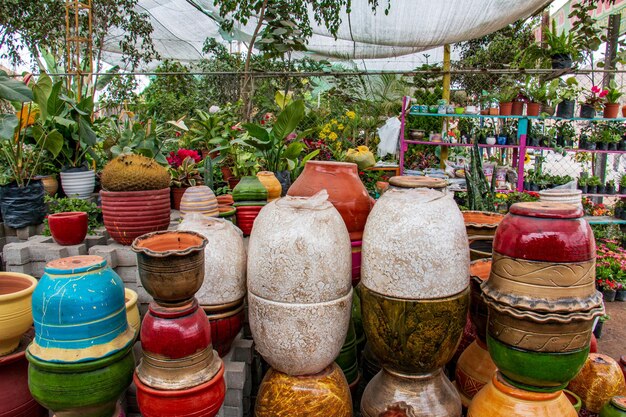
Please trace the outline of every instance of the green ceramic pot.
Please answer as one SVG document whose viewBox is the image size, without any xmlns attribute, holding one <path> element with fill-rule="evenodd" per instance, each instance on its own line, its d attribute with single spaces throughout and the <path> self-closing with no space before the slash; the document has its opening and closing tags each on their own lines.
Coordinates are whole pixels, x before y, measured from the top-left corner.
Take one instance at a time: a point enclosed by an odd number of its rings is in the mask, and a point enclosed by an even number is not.
<svg viewBox="0 0 626 417">
<path fill-rule="evenodd" d="M 55 413 L 57 417 L 112 417 L 116 408 L 116 403 L 120 396 L 131 384 L 135 363 L 131 346 L 109 357 L 88 362 L 69 364 L 61 364 L 42 361 L 34 357 L 27 352 L 26 355 L 29 362 L 28 381 L 30 391 L 35 400 Z"/>
<path fill-rule="evenodd" d="M 461 338 L 466 321 L 469 305 L 470 294 L 469 287 L 454 296 L 438 299 L 416 300 L 402 299 L 381 295 L 360 284 L 360 291 L 363 326 L 373 354 L 378 358 L 382 366 L 390 370 L 406 374 L 429 373 L 445 365 L 453 357 Z"/>
<path fill-rule="evenodd" d="M 488 350 L 494 362 L 507 381 L 519 388 L 537 392 L 554 392 L 565 388 L 571 379 L 575 377 L 582 368 L 589 353 L 589 345 L 585 348 L 568 352 L 537 352 L 515 348 L 499 341 L 488 334 L 487 339 Z"/>
<path fill-rule="evenodd" d="M 268 195 L 267 190 L 256 176 L 247 176 L 241 178 L 240 182 L 235 187 L 232 192 L 232 197 L 235 202 L 244 201 L 267 201 Z"/>
<path fill-rule="evenodd" d="M 626 417 L 626 397 L 622 396 L 616 396 L 604 405 L 600 412 L 600 417 Z"/>
<path fill-rule="evenodd" d="M 568 399 L 571 403 L 577 413 L 579 413 L 582 407 L 582 401 L 580 397 L 571 391 L 567 390 L 563 390 L 563 393 Z"/>
</svg>

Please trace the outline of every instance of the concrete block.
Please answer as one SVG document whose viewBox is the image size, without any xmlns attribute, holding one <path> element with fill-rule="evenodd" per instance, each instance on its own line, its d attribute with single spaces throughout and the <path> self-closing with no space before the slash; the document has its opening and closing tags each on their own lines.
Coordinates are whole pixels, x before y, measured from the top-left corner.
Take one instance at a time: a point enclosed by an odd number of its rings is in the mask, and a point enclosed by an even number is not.
<svg viewBox="0 0 626 417">
<path fill-rule="evenodd" d="M 128 267 L 135 267 L 137 264 L 137 253 L 133 252 L 130 246 L 126 246 L 119 244 L 115 244 L 111 246 L 113 246 L 116 251 L 117 262 L 117 266 Z"/>
<path fill-rule="evenodd" d="M 243 417 L 243 412 L 242 408 L 238 407 L 233 407 L 225 405 L 223 405 L 219 412 L 218 411 L 217 417 Z"/>
<path fill-rule="evenodd" d="M 29 275 L 34 275 L 32 272 L 32 267 L 33 263 L 26 263 L 28 264 L 18 265 L 13 265 L 7 264 L 6 267 L 6 271 L 9 272 L 14 272 L 21 273 Z"/>
<path fill-rule="evenodd" d="M 226 391 L 224 403 L 225 406 L 237 407 L 241 408 L 243 403 L 243 399 L 244 393 L 242 390 L 234 389 L 228 389 Z"/>
<path fill-rule="evenodd" d="M 112 268 L 117 268 L 117 259 L 116 250 L 113 246 L 103 245 L 96 245 L 91 247 L 90 247 L 88 251 L 89 255 L 101 256 L 106 261 L 108 266 Z"/>
<path fill-rule="evenodd" d="M 31 225 L 22 228 L 16 229 L 16 236 L 21 240 L 27 240 L 32 236 L 38 234 L 37 231 L 37 226 Z"/>
<path fill-rule="evenodd" d="M 6 236 L 5 239 L 6 239 L 6 243 L 18 243 L 23 242 L 16 236 Z"/>
<path fill-rule="evenodd" d="M 246 364 L 243 362 L 234 362 L 225 360 L 225 375 L 226 385 L 227 389 L 234 389 L 243 390 L 245 385 L 246 373 Z"/>
<path fill-rule="evenodd" d="M 242 333 L 241 331 L 234 341 L 232 347 L 233 356 L 233 360 L 240 362 L 244 362 L 251 365 L 253 356 L 253 340 L 243 339 L 242 337 Z"/>
<path fill-rule="evenodd" d="M 135 266 L 126 267 L 118 266 L 114 270 L 120 277 L 125 284 L 132 284 L 133 288 L 137 287 L 138 277 L 137 267 Z"/>
<path fill-rule="evenodd" d="M 23 265 L 31 261 L 29 248 L 28 243 L 24 242 L 19 243 L 9 243 L 4 246 L 3 251 L 3 257 L 5 262 L 12 265 Z"/>
<path fill-rule="evenodd" d="M 55 244 L 56 243 L 36 243 L 28 242 L 29 246 L 30 254 L 31 261 L 38 262 L 44 261 L 48 262 L 53 260 L 70 256 L 67 247 Z"/>
<path fill-rule="evenodd" d="M 17 235 L 17 229 L 12 228 L 7 225 L 4 223 L 2 223 L 2 225 L 4 236 L 12 236 L 16 237 Z"/>
<path fill-rule="evenodd" d="M 84 242 L 86 245 L 88 249 L 97 245 L 106 245 L 107 240 L 106 236 L 100 235 L 87 235 Z"/>
</svg>

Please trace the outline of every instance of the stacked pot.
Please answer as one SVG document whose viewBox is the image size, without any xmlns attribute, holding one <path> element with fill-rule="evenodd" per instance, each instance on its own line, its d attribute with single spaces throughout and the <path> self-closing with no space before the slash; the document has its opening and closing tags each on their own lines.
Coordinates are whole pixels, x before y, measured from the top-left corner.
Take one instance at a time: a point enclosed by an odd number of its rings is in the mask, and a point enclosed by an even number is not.
<svg viewBox="0 0 626 417">
<path fill-rule="evenodd" d="M 219 217 L 218 202 L 214 193 L 208 186 L 202 185 L 198 186 L 193 186 L 186 189 L 181 199 L 180 206 L 180 213 L 183 218 L 192 213 L 198 213 L 210 217 Z"/>
<path fill-rule="evenodd" d="M 241 330 L 244 316 L 244 300 L 246 292 L 246 253 L 243 240 L 242 232 L 229 221 L 220 219 L 210 218 L 197 214 L 188 214 L 177 229 L 198 232 L 208 241 L 204 251 L 204 280 L 196 296 L 201 307 L 205 312 L 211 324 L 211 334 L 213 347 L 218 353 L 222 357 L 228 353 L 234 339 Z"/>
<path fill-rule="evenodd" d="M 442 368 L 454 355 L 465 325 L 469 302 L 469 248 L 462 215 L 451 196 L 431 189 L 390 189 L 378 200 L 369 216 L 363 238 L 362 282 L 359 286 L 364 328 L 370 348 L 383 368 L 367 385 L 361 404 L 361 415 L 368 417 L 387 415 L 437 416 L 461 416 L 461 401 L 454 387 L 442 372 Z"/>
<path fill-rule="evenodd" d="M 309 198 L 288 196 L 270 203 L 262 210 L 254 225 L 249 245 L 248 280 L 249 321 L 257 350 L 273 368 L 265 377 L 259 389 L 255 410 L 257 417 L 284 415 L 296 416 L 329 415 L 344 417 L 353 415 L 348 384 L 340 369 L 334 362 L 347 335 L 353 291 L 350 280 L 350 238 L 340 215 L 327 198 L 326 191 Z"/>
<path fill-rule="evenodd" d="M 267 204 L 268 192 L 266 188 L 256 176 L 247 176 L 242 178 L 233 190 L 232 196 L 234 201 L 233 205 L 236 209 L 236 218 L 238 226 L 246 236 L 250 235 L 254 222 L 262 208 Z"/>
<path fill-rule="evenodd" d="M 166 231 L 150 233 L 135 239 L 131 248 L 136 252 L 140 280 L 145 289 L 154 299 L 141 325 L 141 337 L 143 356 L 133 377 L 137 390 L 137 400 L 143 417 L 203 416 L 212 417 L 218 413 L 225 397 L 224 365 L 212 346 L 210 323 L 194 296 L 204 281 L 204 250 L 208 241 L 201 235 L 191 231 Z"/>
<path fill-rule="evenodd" d="M 135 330 L 128 325 L 123 284 L 119 276 L 108 266 L 103 258 L 98 256 L 74 256 L 49 262 L 32 298 L 35 339 L 28 347 L 25 357 L 29 360 L 28 383 L 31 394 L 41 404 L 54 412 L 57 417 L 83 416 L 88 417 L 106 417 L 117 416 L 119 398 L 131 383 L 134 364 L 132 346 L 135 339 Z"/>
</svg>

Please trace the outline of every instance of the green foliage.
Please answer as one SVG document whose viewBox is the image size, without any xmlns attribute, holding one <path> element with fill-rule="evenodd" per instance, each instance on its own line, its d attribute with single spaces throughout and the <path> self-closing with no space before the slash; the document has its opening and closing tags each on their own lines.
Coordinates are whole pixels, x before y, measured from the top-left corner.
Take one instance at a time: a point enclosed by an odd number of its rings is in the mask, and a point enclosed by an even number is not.
<svg viewBox="0 0 626 417">
<path fill-rule="evenodd" d="M 51 214 L 65 212 L 86 212 L 88 215 L 88 234 L 95 234 L 95 229 L 103 226 L 103 224 L 100 220 L 101 214 L 101 210 L 96 204 L 86 200 L 77 199 L 65 197 L 61 198 L 57 198 L 46 195 L 45 198 L 45 202 L 48 208 L 48 214 Z M 44 221 L 44 226 L 43 235 L 50 236 L 50 231 L 47 218 Z"/>
<path fill-rule="evenodd" d="M 197 80 L 194 76 L 182 74 L 157 76 L 156 74 L 142 94 L 145 100 L 144 108 L 142 113 L 160 122 L 164 122 L 170 120 L 177 120 L 184 116 L 191 116 L 195 108 L 206 109 L 202 104 L 207 102 L 200 99 Z M 165 61 L 154 71 L 157 73 L 168 73 L 172 72 L 179 73 L 188 73 L 189 69 L 179 62 Z"/>
<path fill-rule="evenodd" d="M 190 157 L 186 157 L 178 167 L 170 167 L 168 168 L 171 178 L 171 185 L 174 187 L 189 187 L 202 184 L 203 179 L 199 172 L 203 168 L 203 164 L 198 164 Z"/>
<path fill-rule="evenodd" d="M 483 171 L 481 155 L 476 140 L 472 149 L 470 168 L 465 170 L 468 199 L 468 206 L 470 210 L 484 211 L 493 212 L 497 212 L 494 201 L 495 175 L 492 178 L 492 184 L 489 186 Z"/>
</svg>

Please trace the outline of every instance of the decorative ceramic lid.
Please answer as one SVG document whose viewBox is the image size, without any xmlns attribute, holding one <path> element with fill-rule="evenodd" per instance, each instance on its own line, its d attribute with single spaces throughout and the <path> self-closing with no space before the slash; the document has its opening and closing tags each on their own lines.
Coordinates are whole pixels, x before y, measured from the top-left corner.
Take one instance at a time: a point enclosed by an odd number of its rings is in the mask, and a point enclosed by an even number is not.
<svg viewBox="0 0 626 417">
<path fill-rule="evenodd" d="M 447 182 L 442 179 L 425 176 L 394 176 L 389 179 L 390 185 L 402 188 L 421 188 L 442 189 L 447 187 Z"/>
<path fill-rule="evenodd" d="M 616 396 L 611 399 L 611 404 L 617 408 L 623 411 L 626 411 L 626 397 L 624 396 Z"/>
<path fill-rule="evenodd" d="M 45 267 L 45 271 L 49 273 L 64 273 L 71 274 L 85 272 L 106 266 L 106 262 L 103 257 L 94 255 L 82 255 L 78 256 L 75 256 L 58 259 L 48 262 Z"/>
<path fill-rule="evenodd" d="M 510 209 L 510 213 L 523 216 L 539 218 L 564 219 L 573 219 L 582 217 L 585 213 L 581 207 L 574 205 L 558 203 L 550 203 L 538 201 L 536 202 L 525 202 L 513 204 Z"/>
</svg>

